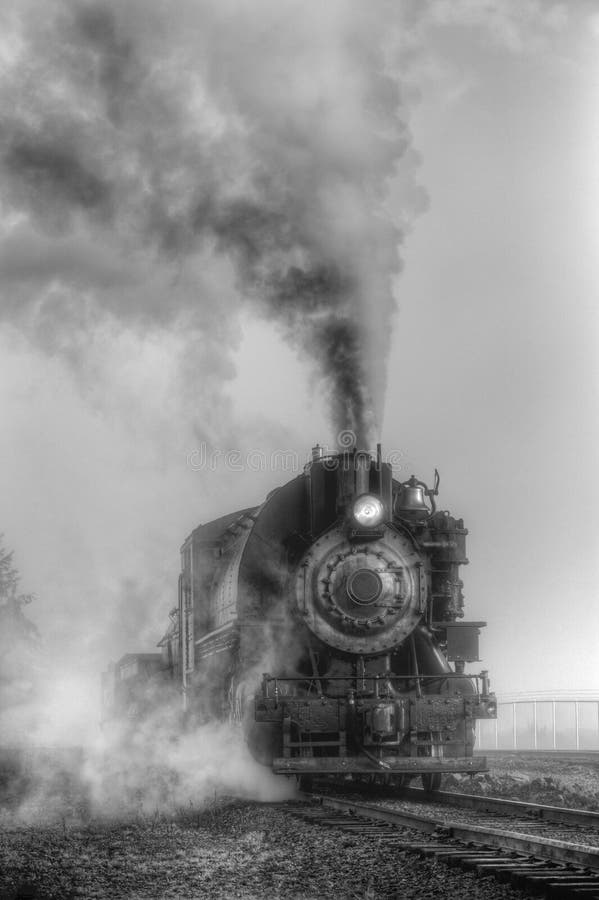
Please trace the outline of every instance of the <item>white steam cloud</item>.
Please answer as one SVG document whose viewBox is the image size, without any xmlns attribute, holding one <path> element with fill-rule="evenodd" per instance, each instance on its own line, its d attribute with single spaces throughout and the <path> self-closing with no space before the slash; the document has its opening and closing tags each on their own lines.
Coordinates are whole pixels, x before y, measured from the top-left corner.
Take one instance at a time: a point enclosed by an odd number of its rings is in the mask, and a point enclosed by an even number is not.
<svg viewBox="0 0 599 900">
<path fill-rule="evenodd" d="M 401 229 L 383 208 L 387 186 L 403 160 L 402 183 L 416 205 L 421 199 L 413 184 L 414 163 L 398 83 L 387 70 L 384 44 L 393 6 L 368 6 L 337 0 L 311 9 L 298 2 L 190 2 L 24 0 L 0 9 L 0 207 L 4 215 L 0 232 L 0 315 L 5 325 L 22 332 L 48 355 L 67 361 L 85 395 L 102 407 L 108 360 L 119 372 L 119 404 L 144 435 L 144 397 L 151 394 L 150 417 L 173 425 L 172 392 L 182 419 L 194 415 L 198 434 L 212 441 L 225 426 L 221 385 L 233 376 L 230 351 L 238 340 L 237 312 L 242 304 L 271 321 L 310 366 L 330 408 L 334 430 L 351 429 L 364 447 L 370 445 L 382 405 Z M 173 742 L 174 724 L 160 713 L 139 733 L 99 746 L 88 711 L 99 702 L 99 691 L 78 673 L 72 654 L 99 656 L 111 610 L 104 597 L 114 596 L 119 562 L 80 552 L 74 535 L 66 571 L 85 570 L 83 596 L 67 587 L 57 615 L 86 621 L 67 664 L 52 658 L 55 646 L 39 654 L 43 673 L 31 702 L 4 712 L 4 740 L 41 747 L 87 745 L 85 761 L 71 763 L 94 806 L 109 809 L 125 796 L 127 808 L 140 791 L 145 807 L 206 797 L 213 788 L 238 790 L 242 782 L 272 796 L 274 781 L 251 761 L 226 727 L 202 728 Z M 152 587 L 133 578 L 118 590 L 123 602 L 115 612 L 115 640 L 104 658 L 113 658 L 125 635 L 151 623 Z M 26 777 L 31 781 L 21 811 L 27 817 L 53 807 L 53 759 L 33 751 Z M 79 516 L 93 517 L 86 482 L 78 494 Z M 138 536 L 131 533 L 125 553 L 132 555 Z M 144 447 L 136 448 L 135 467 L 143 465 Z"/>
</svg>

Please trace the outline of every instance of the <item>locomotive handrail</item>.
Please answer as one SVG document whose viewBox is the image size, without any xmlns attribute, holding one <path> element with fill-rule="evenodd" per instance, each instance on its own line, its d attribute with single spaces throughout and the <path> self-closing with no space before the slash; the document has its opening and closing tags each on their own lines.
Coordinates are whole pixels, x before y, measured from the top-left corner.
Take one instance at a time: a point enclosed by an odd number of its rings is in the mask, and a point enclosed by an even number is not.
<svg viewBox="0 0 599 900">
<path fill-rule="evenodd" d="M 486 677 L 482 674 L 469 674 L 463 673 L 449 672 L 446 673 L 430 675 L 423 675 L 387 673 L 375 675 L 366 675 L 365 679 L 369 681 L 374 680 L 424 680 L 469 679 L 473 679 L 477 680 Z M 300 682 L 313 681 L 315 676 L 272 676 L 268 674 L 263 674 L 263 680 L 268 681 L 295 681 Z M 342 681 L 355 680 L 356 676 L 346 675 L 329 675 L 325 676 L 320 676 L 322 680 L 329 681 Z"/>
<path fill-rule="evenodd" d="M 378 697 L 382 686 L 387 685 L 387 691 L 393 693 L 397 688 L 391 683 L 407 682 L 403 689 L 408 695 L 413 691 L 418 699 L 423 698 L 422 689 L 423 685 L 431 685 L 445 680 L 449 681 L 457 679 L 475 681 L 474 692 L 462 695 L 464 700 L 468 700 L 496 705 L 495 696 L 489 689 L 487 672 L 467 676 L 461 673 L 450 672 L 434 675 L 394 674 L 374 675 L 366 676 L 366 680 L 370 684 L 354 692 L 360 697 L 373 696 Z M 274 699 L 278 704 L 279 692 L 279 683 L 286 683 L 298 685 L 314 684 L 314 678 L 298 676 L 273 676 L 264 672 L 262 682 L 262 691 L 265 697 L 268 690 L 267 685 L 274 683 Z M 320 684 L 318 688 L 318 695 L 322 698 L 327 696 L 327 690 L 322 688 L 322 682 L 355 682 L 356 676 L 331 675 L 320 679 Z"/>
</svg>

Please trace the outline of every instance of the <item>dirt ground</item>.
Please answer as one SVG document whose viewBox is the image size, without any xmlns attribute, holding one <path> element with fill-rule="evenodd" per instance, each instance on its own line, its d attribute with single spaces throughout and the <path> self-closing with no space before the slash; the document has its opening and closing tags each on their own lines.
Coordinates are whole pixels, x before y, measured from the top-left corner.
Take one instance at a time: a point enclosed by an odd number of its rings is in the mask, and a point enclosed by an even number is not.
<svg viewBox="0 0 599 900">
<path fill-rule="evenodd" d="M 580 755 L 540 754 L 528 753 L 514 754 L 488 755 L 489 773 L 472 776 L 445 776 L 443 790 L 457 790 L 471 793 L 580 809 L 599 810 L 599 754 Z"/>
</svg>

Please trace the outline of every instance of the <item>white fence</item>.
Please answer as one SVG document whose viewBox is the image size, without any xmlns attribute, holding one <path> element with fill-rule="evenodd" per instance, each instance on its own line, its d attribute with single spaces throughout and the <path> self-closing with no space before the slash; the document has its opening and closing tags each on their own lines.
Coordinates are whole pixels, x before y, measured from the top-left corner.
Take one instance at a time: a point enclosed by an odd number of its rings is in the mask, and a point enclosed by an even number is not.
<svg viewBox="0 0 599 900">
<path fill-rule="evenodd" d="M 477 736 L 476 747 L 480 750 L 542 750 L 599 751 L 599 692 L 581 691 L 576 693 L 560 692 L 542 692 L 531 694 L 498 695 L 498 716 L 496 720 L 478 720 L 477 725 Z"/>
</svg>

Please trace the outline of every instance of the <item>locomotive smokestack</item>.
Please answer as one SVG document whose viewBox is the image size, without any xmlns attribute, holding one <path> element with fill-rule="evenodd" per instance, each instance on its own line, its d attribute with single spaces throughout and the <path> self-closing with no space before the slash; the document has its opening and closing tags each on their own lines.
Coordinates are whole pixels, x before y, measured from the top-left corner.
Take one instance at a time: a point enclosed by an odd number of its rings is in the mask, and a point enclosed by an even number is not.
<svg viewBox="0 0 599 900">
<path fill-rule="evenodd" d="M 367 493 L 369 489 L 370 477 L 370 470 L 371 458 L 369 454 L 364 452 L 357 452 L 354 457 L 355 475 L 355 494 L 359 495 Z"/>
</svg>

